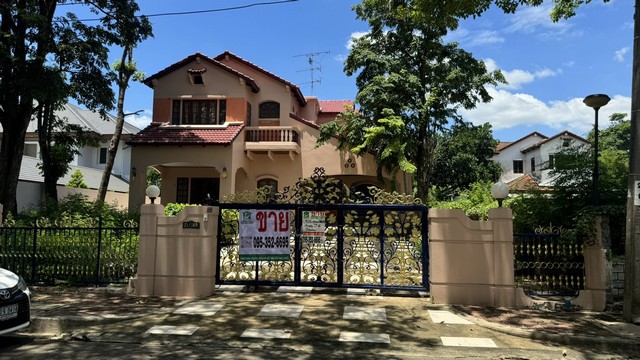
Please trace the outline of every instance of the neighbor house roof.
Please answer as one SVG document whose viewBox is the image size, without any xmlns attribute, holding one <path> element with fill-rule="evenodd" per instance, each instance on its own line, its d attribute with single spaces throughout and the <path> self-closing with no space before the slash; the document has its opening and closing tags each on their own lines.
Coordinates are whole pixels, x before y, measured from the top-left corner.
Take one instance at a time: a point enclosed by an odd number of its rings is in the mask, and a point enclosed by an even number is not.
<svg viewBox="0 0 640 360">
<path fill-rule="evenodd" d="M 65 186 L 71 179 L 71 176 L 75 171 L 80 170 L 83 175 L 83 179 L 90 189 L 99 189 L 102 178 L 103 171 L 102 170 L 85 167 L 70 165 L 70 168 L 66 175 L 57 181 L 57 185 Z M 22 156 L 22 163 L 19 178 L 20 181 L 24 181 L 38 183 L 43 183 L 44 179 L 38 166 L 39 159 L 28 156 Z M 109 181 L 108 190 L 111 191 L 126 193 L 129 191 L 129 183 L 118 177 L 112 175 Z"/>
<path fill-rule="evenodd" d="M 572 138 L 579 140 L 587 144 L 589 143 L 589 141 L 583 138 L 568 131 L 564 131 L 564 132 L 559 133 L 551 137 L 534 144 L 526 148 L 521 150 L 522 154 L 527 152 L 538 148 L 546 143 L 547 143 L 559 137 L 563 137 Z"/>
<path fill-rule="evenodd" d="M 153 123 L 125 143 L 131 145 L 223 145 L 230 144 L 238 135 L 244 127 L 244 123 L 230 123 L 225 127 L 206 128 L 208 127 L 167 126 L 157 123 Z"/>
<path fill-rule="evenodd" d="M 253 92 L 256 93 L 260 90 L 254 79 L 226 65 L 215 59 L 209 57 L 198 52 L 197 52 L 183 59 L 150 76 L 143 81 L 144 84 L 152 88 L 153 88 L 153 80 L 158 79 L 170 73 L 187 64 L 199 59 L 205 61 L 245 80 L 246 85 L 250 87 Z"/>
<path fill-rule="evenodd" d="M 224 52 L 214 58 L 214 60 L 220 61 L 226 58 L 231 58 L 248 66 L 265 75 L 290 87 L 292 92 L 300 104 L 304 106 L 307 102 L 300 89 L 297 85 L 282 78 L 262 68 L 251 62 L 232 53 L 228 51 L 224 51 Z"/>
<path fill-rule="evenodd" d="M 538 136 L 544 138 L 542 139 L 547 139 L 548 137 L 538 132 L 533 132 L 513 142 L 501 142 L 496 146 L 495 153 L 499 153 L 503 150 L 516 144 L 530 137 L 534 136 Z"/>
<path fill-rule="evenodd" d="M 509 187 L 510 191 L 516 191 L 539 190 L 547 190 L 550 188 L 545 186 L 541 186 L 536 179 L 535 179 L 529 174 L 525 174 L 507 183 L 508 187 Z"/>
<path fill-rule="evenodd" d="M 66 119 L 67 124 L 72 124 L 80 126 L 99 135 L 114 135 L 117 121 L 115 116 L 107 113 L 106 119 L 102 118 L 98 112 L 84 109 L 69 103 L 66 103 L 61 109 L 56 111 L 54 115 Z M 123 125 L 122 134 L 125 138 L 131 135 L 138 133 L 141 130 L 125 121 Z M 27 133 L 35 133 L 37 130 L 37 121 L 33 120 L 28 125 Z M 2 131 L 2 127 L 0 125 L 0 132 Z"/>
<path fill-rule="evenodd" d="M 345 112 L 345 106 L 353 110 L 354 102 L 350 100 L 319 100 L 320 112 L 323 113 L 336 114 Z"/>
</svg>

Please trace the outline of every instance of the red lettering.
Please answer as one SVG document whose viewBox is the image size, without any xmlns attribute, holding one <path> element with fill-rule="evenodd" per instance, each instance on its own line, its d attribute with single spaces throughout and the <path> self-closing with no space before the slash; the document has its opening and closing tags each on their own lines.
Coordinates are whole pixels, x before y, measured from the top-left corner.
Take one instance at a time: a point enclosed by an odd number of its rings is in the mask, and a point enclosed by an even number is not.
<svg viewBox="0 0 640 360">
<path fill-rule="evenodd" d="M 279 215 L 279 232 L 284 232 L 289 230 L 289 212 L 287 211 L 285 212 L 280 212 Z"/>
<path fill-rule="evenodd" d="M 273 231 L 276 232 L 277 232 L 278 227 L 277 226 L 277 215 L 275 211 L 270 211 L 268 215 L 269 218 L 273 217 L 273 226 L 274 224 Z"/>
<path fill-rule="evenodd" d="M 260 221 L 259 222 L 258 232 L 265 232 L 267 229 L 267 216 L 266 212 L 262 211 L 260 211 L 256 213 L 256 220 Z"/>
</svg>

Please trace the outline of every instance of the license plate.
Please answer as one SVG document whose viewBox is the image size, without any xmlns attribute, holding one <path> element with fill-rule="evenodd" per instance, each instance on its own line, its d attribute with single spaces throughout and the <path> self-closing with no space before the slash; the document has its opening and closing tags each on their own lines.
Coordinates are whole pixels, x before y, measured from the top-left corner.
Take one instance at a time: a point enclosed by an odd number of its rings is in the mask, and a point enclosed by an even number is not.
<svg viewBox="0 0 640 360">
<path fill-rule="evenodd" d="M 0 321 L 2 321 L 12 319 L 17 317 L 18 315 L 18 304 L 14 304 L 8 306 L 0 307 Z"/>
</svg>

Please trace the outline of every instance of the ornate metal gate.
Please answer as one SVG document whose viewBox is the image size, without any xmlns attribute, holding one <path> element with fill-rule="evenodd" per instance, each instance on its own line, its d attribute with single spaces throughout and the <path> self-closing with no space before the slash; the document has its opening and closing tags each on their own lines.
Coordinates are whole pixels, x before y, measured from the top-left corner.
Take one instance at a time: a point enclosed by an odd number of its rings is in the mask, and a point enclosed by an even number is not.
<svg viewBox="0 0 640 360">
<path fill-rule="evenodd" d="M 350 190 L 339 180 L 325 176 L 323 169 L 316 169 L 312 177 L 300 180 L 293 188 L 285 188 L 282 193 L 271 194 L 268 188 L 236 194 L 221 201 L 220 208 L 216 283 L 223 284 L 289 285 L 428 289 L 427 207 L 411 196 L 389 193 L 371 187 L 368 195 Z M 242 209 L 255 209 L 284 210 L 290 212 L 290 261 L 241 261 L 239 255 L 239 216 Z M 318 212 L 324 215 L 324 235 L 314 239 L 302 236 L 302 214 L 309 211 Z"/>
</svg>

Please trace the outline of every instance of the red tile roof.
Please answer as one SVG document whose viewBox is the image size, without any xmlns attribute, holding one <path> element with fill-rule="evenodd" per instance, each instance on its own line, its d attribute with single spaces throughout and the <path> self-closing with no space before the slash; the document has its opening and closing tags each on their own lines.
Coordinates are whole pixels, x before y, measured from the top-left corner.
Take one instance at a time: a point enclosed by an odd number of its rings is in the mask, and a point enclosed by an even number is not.
<svg viewBox="0 0 640 360">
<path fill-rule="evenodd" d="M 549 190 L 552 188 L 544 186 L 540 186 L 538 182 L 529 174 L 525 174 L 507 183 L 508 186 L 511 191 L 516 191 L 539 190 Z"/>
<path fill-rule="evenodd" d="M 305 98 L 302 94 L 300 89 L 297 85 L 286 80 L 262 68 L 251 62 L 232 53 L 227 50 L 213 58 L 213 59 L 220 62 L 227 57 L 234 59 L 239 62 L 243 63 L 248 66 L 251 67 L 267 76 L 272 78 L 289 86 L 292 92 L 296 97 L 299 103 L 304 106 L 307 102 Z"/>
<path fill-rule="evenodd" d="M 208 57 L 198 52 L 197 52 L 173 64 L 143 80 L 144 84 L 152 88 L 153 88 L 153 80 L 160 78 L 191 62 L 196 61 L 198 58 L 223 69 L 245 80 L 246 85 L 250 87 L 255 94 L 260 90 L 254 79 L 214 59 Z"/>
<path fill-rule="evenodd" d="M 348 108 L 354 108 L 354 102 L 350 100 L 320 100 L 319 103 L 321 113 L 341 113 L 345 111 L 345 106 L 348 106 Z"/>
<path fill-rule="evenodd" d="M 141 131 L 126 143 L 130 145 L 223 145 L 230 144 L 244 128 L 244 124 L 230 124 L 225 128 L 212 128 L 176 126 L 165 126 L 154 123 Z"/>
</svg>

